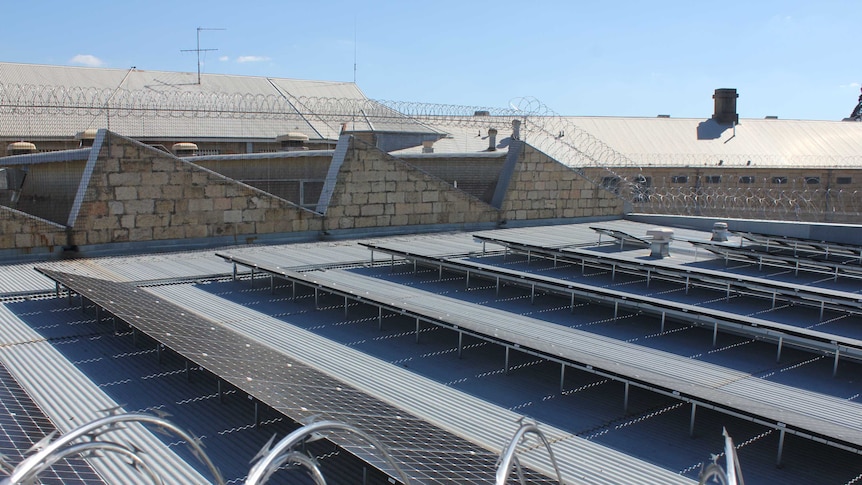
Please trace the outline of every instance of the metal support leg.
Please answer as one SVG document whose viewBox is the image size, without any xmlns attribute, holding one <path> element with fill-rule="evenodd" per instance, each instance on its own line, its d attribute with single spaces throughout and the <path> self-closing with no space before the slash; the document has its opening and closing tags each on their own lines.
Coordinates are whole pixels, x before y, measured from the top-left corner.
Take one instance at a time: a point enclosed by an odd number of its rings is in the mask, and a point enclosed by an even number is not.
<svg viewBox="0 0 862 485">
<path fill-rule="evenodd" d="M 535 284 L 531 284 L 531 304 L 534 304 L 535 298 Z"/>
<path fill-rule="evenodd" d="M 253 267 L 251 267 L 250 278 L 250 284 L 251 288 L 254 288 L 255 272 L 255 268 Z"/>
<path fill-rule="evenodd" d="M 833 369 L 833 376 L 834 378 L 837 374 L 839 359 L 839 354 L 840 352 L 838 347 L 836 347 L 835 352 L 834 362 Z"/>
<path fill-rule="evenodd" d="M 260 426 L 260 416 L 259 405 L 259 401 L 255 400 L 254 401 L 254 427 L 257 428 Z"/>
<path fill-rule="evenodd" d="M 697 407 L 696 403 L 692 402 L 691 405 L 690 427 L 690 437 L 694 437 L 695 421 L 696 411 Z"/>
<path fill-rule="evenodd" d="M 564 390 L 565 374 L 566 365 L 563 363 L 561 363 L 560 380 L 560 390 L 561 394 Z"/>
<path fill-rule="evenodd" d="M 616 301 L 614 303 L 614 319 L 617 319 L 618 315 L 618 309 L 619 303 L 620 302 Z"/>
<path fill-rule="evenodd" d="M 779 438 L 778 450 L 776 462 L 776 467 L 780 467 L 782 463 L 782 459 L 783 449 L 785 437 L 785 429 L 781 427 Z"/>
<path fill-rule="evenodd" d="M 664 312 L 662 312 L 661 317 L 661 321 L 660 332 L 663 333 L 664 333 L 665 329 L 666 313 Z"/>
<path fill-rule="evenodd" d="M 630 384 L 629 382 L 625 382 L 624 399 L 624 413 L 628 413 L 629 396 Z"/>
<path fill-rule="evenodd" d="M 274 275 L 270 275 L 270 294 L 274 294 L 275 292 L 274 288 L 275 288 L 274 280 L 275 281 Z"/>
<path fill-rule="evenodd" d="M 382 307 L 378 307 L 378 331 L 382 331 L 382 322 L 383 324 L 382 317 Z"/>
<path fill-rule="evenodd" d="M 470 272 L 468 269 L 466 272 L 466 281 L 465 288 L 468 289 L 469 289 L 470 285 Z"/>
<path fill-rule="evenodd" d="M 189 361 L 187 360 L 186 359 L 184 364 L 185 366 L 185 373 L 187 382 L 190 382 L 191 378 Z"/>
<path fill-rule="evenodd" d="M 714 322 L 713 339 L 712 345 L 715 347 L 717 343 L 718 326 L 717 322 Z"/>
<path fill-rule="evenodd" d="M 344 296 L 344 316 L 347 317 L 348 315 L 348 297 L 346 296 Z"/>
<path fill-rule="evenodd" d="M 221 404 L 222 403 L 224 402 L 224 394 L 222 386 L 222 381 L 221 379 L 217 379 L 217 390 L 218 400 Z"/>
<path fill-rule="evenodd" d="M 291 281 L 292 300 L 295 300 L 296 298 L 296 283 L 295 281 Z"/>
<path fill-rule="evenodd" d="M 237 279 L 237 264 L 234 262 L 232 266 L 232 281 L 236 281 Z"/>
<path fill-rule="evenodd" d="M 499 297 L 500 285 L 500 278 L 498 277 L 496 277 L 496 291 L 495 296 L 498 297 Z"/>
<path fill-rule="evenodd" d="M 137 329 L 133 327 L 132 329 L 133 345 L 136 349 L 137 347 L 137 339 L 138 341 L 137 334 Z"/>
<path fill-rule="evenodd" d="M 458 331 L 458 347 L 457 354 L 459 359 L 463 358 L 462 357 L 463 345 L 463 332 Z"/>
<path fill-rule="evenodd" d="M 415 327 L 415 332 L 416 336 L 415 339 L 417 344 L 419 343 L 420 333 L 420 321 L 418 317 L 416 318 Z"/>
<path fill-rule="evenodd" d="M 780 361 L 783 344 L 783 336 L 780 336 L 779 339 L 778 343 L 776 359 L 776 363 L 779 363 Z"/>
<path fill-rule="evenodd" d="M 314 291 L 315 309 L 319 309 L 319 288 L 315 287 Z"/>
<path fill-rule="evenodd" d="M 510 349 L 507 345 L 505 348 L 505 365 L 504 367 L 505 375 L 509 375 L 509 365 Z"/>
<path fill-rule="evenodd" d="M 96 305 L 96 321 L 97 325 L 101 324 L 102 318 L 102 308 L 100 305 Z"/>
<path fill-rule="evenodd" d="M 160 364 L 162 363 L 162 345 L 159 343 L 156 344 L 157 358 L 157 363 Z"/>
</svg>

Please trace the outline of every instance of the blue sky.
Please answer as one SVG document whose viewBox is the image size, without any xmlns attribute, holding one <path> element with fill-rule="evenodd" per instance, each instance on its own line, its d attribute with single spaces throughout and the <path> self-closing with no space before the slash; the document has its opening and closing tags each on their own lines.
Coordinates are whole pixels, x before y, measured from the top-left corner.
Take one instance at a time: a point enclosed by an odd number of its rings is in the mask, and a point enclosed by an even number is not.
<svg viewBox="0 0 862 485">
<path fill-rule="evenodd" d="M 795 119 L 838 120 L 849 115 L 859 95 L 862 69 L 858 54 L 862 8 L 861 0 L 635 1 L 409 1 L 235 1 L 91 0 L 86 2 L 6 0 L 0 32 L 0 61 L 28 63 L 196 72 L 196 55 L 180 51 L 195 48 L 197 27 L 226 29 L 201 32 L 201 48 L 218 49 L 203 53 L 202 72 L 352 82 L 356 59 L 356 83 L 370 98 L 488 107 L 507 107 L 513 98 L 535 97 L 557 113 L 567 115 L 708 117 L 712 114 L 714 88 L 735 88 L 739 90 L 738 110 L 742 118 L 759 118 L 769 115 Z"/>
</svg>

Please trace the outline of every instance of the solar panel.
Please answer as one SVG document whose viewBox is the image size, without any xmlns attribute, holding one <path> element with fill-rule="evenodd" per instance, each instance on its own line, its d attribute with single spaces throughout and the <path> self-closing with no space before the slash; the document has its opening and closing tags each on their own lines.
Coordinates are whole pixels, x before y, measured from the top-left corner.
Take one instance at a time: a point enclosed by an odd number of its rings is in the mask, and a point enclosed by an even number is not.
<svg viewBox="0 0 862 485">
<path fill-rule="evenodd" d="M 317 416 L 354 425 L 370 433 L 383 443 L 405 471 L 414 478 L 430 482 L 460 481 L 467 477 L 473 482 L 492 483 L 495 472 L 497 455 L 358 390 L 286 355 L 127 283 L 118 283 L 43 269 L 38 270 L 45 275 L 84 297 L 180 354 L 264 403 L 297 421 Z M 357 455 L 371 461 L 375 459 L 369 448 L 331 439 Z M 551 480 L 530 472 L 536 481 Z"/>
<path fill-rule="evenodd" d="M 12 466 L 19 464 L 25 457 L 22 453 L 44 437 L 57 430 L 54 426 L 18 384 L 4 365 L 0 361 L 0 455 L 5 456 L 5 460 Z M 72 484 L 93 485 L 105 483 L 87 462 L 79 458 L 72 458 L 57 463 L 49 469 L 40 474 L 40 484 Z"/>
</svg>

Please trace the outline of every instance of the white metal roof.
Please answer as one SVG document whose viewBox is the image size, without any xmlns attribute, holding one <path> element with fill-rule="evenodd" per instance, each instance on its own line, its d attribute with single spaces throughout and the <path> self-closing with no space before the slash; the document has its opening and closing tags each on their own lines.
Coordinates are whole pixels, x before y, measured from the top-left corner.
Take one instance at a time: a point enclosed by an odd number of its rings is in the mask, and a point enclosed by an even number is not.
<svg viewBox="0 0 862 485">
<path fill-rule="evenodd" d="M 766 119 L 741 119 L 737 126 L 720 125 L 709 119 L 594 117 L 567 117 L 567 121 L 581 128 L 640 166 L 690 166 L 717 165 L 721 159 L 725 166 L 747 165 L 749 159 L 753 166 L 803 166 L 807 167 L 862 166 L 862 123 L 827 121 Z"/>
</svg>

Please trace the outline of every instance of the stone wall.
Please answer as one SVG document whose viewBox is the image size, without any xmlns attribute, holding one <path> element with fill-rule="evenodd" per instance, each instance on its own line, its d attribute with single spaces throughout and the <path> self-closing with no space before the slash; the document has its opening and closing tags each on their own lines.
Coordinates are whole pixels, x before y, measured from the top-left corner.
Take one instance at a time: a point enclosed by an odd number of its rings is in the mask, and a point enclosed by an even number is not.
<svg viewBox="0 0 862 485">
<path fill-rule="evenodd" d="M 16 250 L 26 255 L 33 249 L 40 248 L 50 252 L 67 244 L 67 234 L 64 227 L 19 211 L 0 206 L 0 250 Z"/>
<path fill-rule="evenodd" d="M 321 218 L 312 212 L 158 150 L 112 133 L 108 133 L 87 188 L 80 212 L 73 229 L 74 244 L 82 245 L 230 236 L 241 237 L 243 242 L 259 234 L 321 230 Z"/>
<path fill-rule="evenodd" d="M 611 216 L 623 214 L 623 202 L 610 191 L 600 189 L 570 168 L 549 157 L 531 146 L 525 145 L 502 204 L 503 218 L 509 220 L 525 220 Z"/>
<path fill-rule="evenodd" d="M 361 229 L 379 227 L 446 224 L 496 223 L 498 219 L 498 211 L 492 206 L 456 188 L 443 180 L 421 171 L 354 137 L 338 176 L 338 181 L 327 210 L 325 226 L 327 230 Z"/>
</svg>

